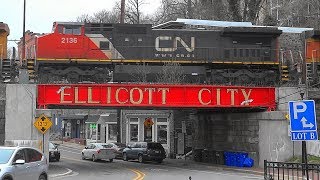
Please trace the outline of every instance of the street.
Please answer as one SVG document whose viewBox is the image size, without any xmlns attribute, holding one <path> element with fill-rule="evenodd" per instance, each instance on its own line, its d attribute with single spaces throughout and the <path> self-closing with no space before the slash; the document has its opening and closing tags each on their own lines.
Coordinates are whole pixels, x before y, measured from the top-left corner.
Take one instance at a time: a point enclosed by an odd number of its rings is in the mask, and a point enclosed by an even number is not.
<svg viewBox="0 0 320 180">
<path fill-rule="evenodd" d="M 75 179 L 83 180 L 92 179 L 96 180 L 109 179 L 135 179 L 133 180 L 152 179 L 158 180 L 167 179 L 215 179 L 232 180 L 263 179 L 263 175 L 256 175 L 240 172 L 227 171 L 220 168 L 204 166 L 196 166 L 191 168 L 183 165 L 184 164 L 174 164 L 172 160 L 166 159 L 161 164 L 150 162 L 142 164 L 136 161 L 132 161 L 114 160 L 114 162 L 103 161 L 93 162 L 89 160 L 81 160 L 81 149 L 73 147 L 69 147 L 60 144 L 61 158 L 60 162 L 50 162 L 49 173 L 49 179 L 64 179 L 68 180 Z"/>
</svg>

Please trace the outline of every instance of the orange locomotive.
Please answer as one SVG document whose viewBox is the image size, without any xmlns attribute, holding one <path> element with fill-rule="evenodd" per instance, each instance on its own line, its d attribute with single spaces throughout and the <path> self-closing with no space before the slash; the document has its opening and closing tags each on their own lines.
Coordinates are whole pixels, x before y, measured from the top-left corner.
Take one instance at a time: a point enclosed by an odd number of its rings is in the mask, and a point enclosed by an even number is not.
<svg viewBox="0 0 320 180">
<path fill-rule="evenodd" d="M 7 37 L 10 33 L 10 31 L 8 25 L 2 22 L 0 22 L 0 59 L 3 60 L 1 59 L 6 59 L 7 57 Z"/>
<path fill-rule="evenodd" d="M 305 54 L 306 72 L 306 79 L 310 84 L 314 86 L 319 85 L 319 81 L 320 69 L 320 30 L 315 30 L 307 33 Z"/>
</svg>

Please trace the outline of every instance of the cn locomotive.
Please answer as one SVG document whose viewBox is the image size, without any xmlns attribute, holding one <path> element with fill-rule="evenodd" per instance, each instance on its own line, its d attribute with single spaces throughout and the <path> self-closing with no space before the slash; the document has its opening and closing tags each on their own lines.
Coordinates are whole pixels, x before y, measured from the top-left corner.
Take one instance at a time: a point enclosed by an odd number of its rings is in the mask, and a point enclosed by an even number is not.
<svg viewBox="0 0 320 180">
<path fill-rule="evenodd" d="M 181 83 L 196 83 L 242 85 L 277 85 L 288 77 L 282 77 L 281 65 L 279 61 L 279 51 L 278 38 L 282 31 L 274 27 L 227 27 L 213 30 L 203 29 L 155 28 L 148 24 L 118 24 L 96 23 L 62 22 L 54 22 L 51 34 L 31 34 L 27 36 L 25 57 L 30 75 L 39 83 L 75 83 L 88 82 L 97 83 L 120 82 L 138 82 L 134 75 L 138 73 L 147 73 L 145 81 L 155 83 L 157 74 L 161 74 L 164 66 L 170 64 L 179 66 L 179 72 L 185 77 Z M 148 67 L 148 71 L 141 72 L 142 67 Z M 140 68 L 140 72 L 134 71 Z"/>
</svg>

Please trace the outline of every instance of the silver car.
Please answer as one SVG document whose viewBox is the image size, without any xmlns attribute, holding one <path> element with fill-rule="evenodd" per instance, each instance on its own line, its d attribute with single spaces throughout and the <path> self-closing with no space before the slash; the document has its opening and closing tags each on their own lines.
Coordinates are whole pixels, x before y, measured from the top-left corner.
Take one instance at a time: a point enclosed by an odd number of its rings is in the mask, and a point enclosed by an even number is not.
<svg viewBox="0 0 320 180">
<path fill-rule="evenodd" d="M 108 159 L 111 163 L 115 157 L 115 152 L 112 146 L 112 145 L 104 143 L 91 143 L 82 150 L 82 159 L 91 159 L 94 161 L 100 160 L 103 159 Z"/>
<path fill-rule="evenodd" d="M 48 163 L 46 157 L 38 150 L 31 147 L 0 147 L 0 179 L 3 180 L 48 180 Z"/>
</svg>

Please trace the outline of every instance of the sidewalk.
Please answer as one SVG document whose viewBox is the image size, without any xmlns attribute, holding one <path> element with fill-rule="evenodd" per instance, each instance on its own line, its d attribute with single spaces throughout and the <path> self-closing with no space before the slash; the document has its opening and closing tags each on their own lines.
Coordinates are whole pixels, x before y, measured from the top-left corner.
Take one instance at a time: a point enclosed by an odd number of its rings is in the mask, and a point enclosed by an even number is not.
<svg viewBox="0 0 320 180">
<path fill-rule="evenodd" d="M 180 167 L 198 170 L 211 171 L 209 170 L 220 171 L 229 171 L 245 173 L 250 174 L 258 175 L 262 175 L 265 173 L 264 172 L 263 168 L 255 167 L 250 168 L 242 167 L 233 167 L 222 165 L 214 164 L 210 163 L 196 162 L 192 160 L 176 159 L 165 159 L 164 162 L 164 164 L 175 167 Z"/>
<path fill-rule="evenodd" d="M 196 162 L 192 160 L 188 159 L 170 159 L 168 158 L 163 161 L 164 166 L 165 165 L 166 165 L 179 168 L 186 168 L 194 170 L 213 171 L 229 171 L 245 173 L 250 174 L 258 175 L 262 175 L 263 177 L 264 172 L 263 168 L 255 167 L 250 168 L 242 167 L 233 167 L 209 163 L 200 162 Z M 64 146 L 78 149 L 82 149 L 86 146 L 83 145 L 70 142 L 54 141 L 54 143 L 56 143 L 62 146 Z"/>
</svg>

